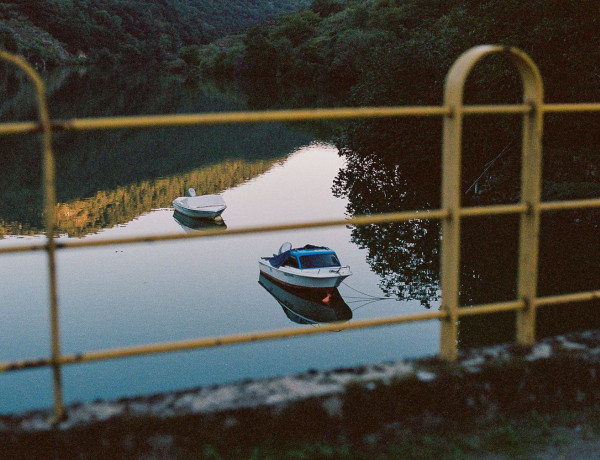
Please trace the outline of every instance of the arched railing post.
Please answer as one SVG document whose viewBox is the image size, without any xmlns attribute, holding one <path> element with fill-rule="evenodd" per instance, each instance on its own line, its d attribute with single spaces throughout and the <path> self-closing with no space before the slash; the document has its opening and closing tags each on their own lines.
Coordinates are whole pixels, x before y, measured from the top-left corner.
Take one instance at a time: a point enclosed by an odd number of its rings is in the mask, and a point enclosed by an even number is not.
<svg viewBox="0 0 600 460">
<path fill-rule="evenodd" d="M 507 53 L 516 66 L 522 79 L 524 102 L 533 108 L 524 115 L 523 128 L 521 203 L 527 206 L 528 212 L 521 217 L 518 280 L 518 296 L 527 307 L 517 312 L 517 342 L 524 344 L 532 344 L 535 337 L 535 301 L 537 290 L 537 273 L 541 163 L 542 114 L 540 109 L 543 102 L 543 85 L 538 69 L 530 58 L 517 49 L 490 45 L 481 45 L 473 48 L 464 53 L 455 61 L 446 78 L 444 94 L 444 105 L 449 110 L 443 121 L 442 176 L 441 203 L 448 216 L 442 221 L 441 255 L 441 273 L 442 309 L 446 314 L 442 322 L 440 336 L 440 356 L 447 361 L 456 361 L 457 355 L 460 278 L 461 172 L 462 130 L 464 111 L 463 99 L 465 82 L 474 65 L 483 58 L 493 53 Z"/>
<path fill-rule="evenodd" d="M 64 418 L 64 411 L 60 360 L 61 356 L 59 327 L 55 254 L 56 246 L 54 239 L 56 224 L 55 164 L 52 149 L 52 129 L 47 104 L 45 86 L 40 76 L 24 59 L 4 51 L 0 50 L 0 59 L 13 63 L 24 71 L 33 82 L 36 89 L 38 112 L 41 127 L 43 158 L 43 182 L 45 201 L 44 206 L 47 241 L 46 249 L 48 256 L 50 319 L 51 349 L 54 390 L 54 421 L 58 421 Z"/>
<path fill-rule="evenodd" d="M 535 340 L 536 307 L 538 276 L 540 210 L 542 171 L 543 99 L 543 84 L 541 76 L 534 62 L 526 55 L 520 51 L 512 49 L 511 58 L 519 70 L 523 83 L 523 101 L 530 106 L 531 110 L 523 115 L 522 146 L 521 202 L 527 207 L 527 212 L 521 215 L 520 228 L 518 282 L 518 298 L 524 302 L 525 308 L 517 311 L 516 320 L 516 342 L 523 345 L 532 345 Z"/>
</svg>

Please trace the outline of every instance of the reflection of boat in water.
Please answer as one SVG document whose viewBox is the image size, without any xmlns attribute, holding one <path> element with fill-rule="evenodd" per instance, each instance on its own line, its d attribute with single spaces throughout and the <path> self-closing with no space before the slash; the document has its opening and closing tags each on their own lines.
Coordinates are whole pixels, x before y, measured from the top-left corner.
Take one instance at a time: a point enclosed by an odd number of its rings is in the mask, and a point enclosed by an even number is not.
<svg viewBox="0 0 600 460">
<path fill-rule="evenodd" d="M 328 299 L 324 301 L 323 291 L 313 291 L 304 289 L 299 290 L 286 287 L 266 277 L 262 273 L 259 277 L 259 282 L 279 303 L 290 320 L 300 324 L 311 324 L 344 321 L 349 321 L 352 317 L 352 311 L 342 298 L 337 288 L 333 288 L 332 292 L 327 295 Z"/>
<path fill-rule="evenodd" d="M 173 205 L 176 211 L 189 217 L 203 219 L 214 219 L 220 217 L 221 213 L 226 209 L 225 201 L 221 195 L 204 195 L 196 196 L 196 192 L 192 187 L 188 191 L 189 196 L 175 198 L 173 201 Z"/>
<path fill-rule="evenodd" d="M 344 279 L 352 274 L 349 266 L 342 266 L 335 252 L 328 248 L 319 246 L 307 245 L 301 248 L 292 248 L 291 243 L 284 243 L 280 248 L 278 254 L 271 257 L 262 257 L 259 261 L 259 268 L 262 274 L 280 283 L 297 288 L 303 288 L 313 290 L 317 289 L 330 291 L 338 286 Z"/>
<path fill-rule="evenodd" d="M 203 219 L 193 218 L 180 213 L 176 209 L 173 214 L 174 218 L 181 227 L 187 232 L 197 230 L 222 229 L 226 229 L 227 227 L 222 219 L 214 220 L 216 219 Z"/>
</svg>

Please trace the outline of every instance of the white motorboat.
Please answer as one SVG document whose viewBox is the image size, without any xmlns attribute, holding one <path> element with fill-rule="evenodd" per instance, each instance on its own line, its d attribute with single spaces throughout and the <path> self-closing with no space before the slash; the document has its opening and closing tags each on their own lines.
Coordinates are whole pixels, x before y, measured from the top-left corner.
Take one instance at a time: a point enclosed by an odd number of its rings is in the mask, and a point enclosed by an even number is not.
<svg viewBox="0 0 600 460">
<path fill-rule="evenodd" d="M 316 289 L 330 291 L 339 286 L 344 279 L 352 274 L 349 266 L 342 266 L 335 252 L 327 247 L 309 245 L 299 248 L 292 248 L 291 243 L 284 243 L 279 250 L 279 253 L 270 257 L 262 257 L 259 261 L 260 272 L 265 276 L 284 285 L 299 289 Z"/>
<path fill-rule="evenodd" d="M 214 219 L 220 216 L 222 212 L 226 209 L 226 205 L 222 196 L 217 194 L 196 196 L 195 190 L 191 188 L 187 191 L 190 196 L 180 197 L 173 200 L 173 205 L 176 211 L 186 216 L 201 219 Z"/>
</svg>

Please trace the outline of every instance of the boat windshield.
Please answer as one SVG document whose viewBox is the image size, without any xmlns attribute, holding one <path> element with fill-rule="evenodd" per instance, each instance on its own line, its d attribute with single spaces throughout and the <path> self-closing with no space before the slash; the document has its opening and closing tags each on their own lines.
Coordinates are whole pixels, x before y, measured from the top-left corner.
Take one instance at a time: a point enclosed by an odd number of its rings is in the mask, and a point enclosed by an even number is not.
<svg viewBox="0 0 600 460">
<path fill-rule="evenodd" d="M 341 265 L 335 253 L 327 253 L 323 254 L 316 254 L 306 255 L 300 256 L 300 264 L 302 269 L 309 268 L 339 267 L 342 266 Z"/>
<path fill-rule="evenodd" d="M 284 266 L 289 266 L 295 268 L 299 268 L 298 262 L 297 258 L 293 255 L 290 254 L 284 261 L 281 265 Z"/>
</svg>

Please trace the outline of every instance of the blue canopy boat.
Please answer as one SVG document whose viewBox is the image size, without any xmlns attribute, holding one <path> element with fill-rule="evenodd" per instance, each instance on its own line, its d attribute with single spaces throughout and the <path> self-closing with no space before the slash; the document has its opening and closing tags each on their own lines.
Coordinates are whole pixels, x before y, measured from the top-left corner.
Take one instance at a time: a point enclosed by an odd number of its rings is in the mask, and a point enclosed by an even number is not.
<svg viewBox="0 0 600 460">
<path fill-rule="evenodd" d="M 331 291 L 342 283 L 344 279 L 352 274 L 349 266 L 342 266 L 336 252 L 326 247 L 309 245 L 299 248 L 292 248 L 291 243 L 284 243 L 277 254 L 270 257 L 262 257 L 259 261 L 259 268 L 261 273 L 274 281 L 293 288 L 306 289 L 317 289 Z"/>
</svg>

